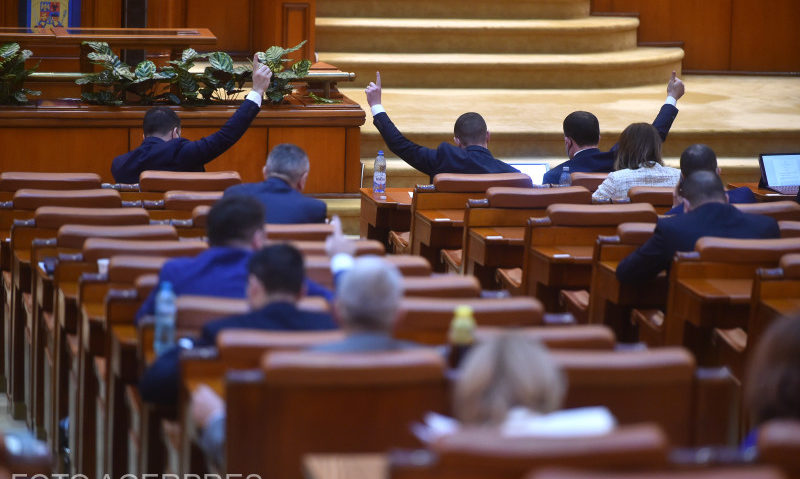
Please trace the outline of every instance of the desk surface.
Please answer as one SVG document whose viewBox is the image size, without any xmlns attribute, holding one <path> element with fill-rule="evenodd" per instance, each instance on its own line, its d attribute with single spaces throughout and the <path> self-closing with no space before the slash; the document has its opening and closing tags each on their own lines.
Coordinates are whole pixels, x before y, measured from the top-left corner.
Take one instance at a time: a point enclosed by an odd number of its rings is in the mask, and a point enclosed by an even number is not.
<svg viewBox="0 0 800 479">
<path fill-rule="evenodd" d="M 524 245 L 525 230 L 527 229 L 523 226 L 515 227 L 505 227 L 497 226 L 495 227 L 482 227 L 470 229 L 470 235 L 488 243 L 503 244 L 520 245 Z"/>
<path fill-rule="evenodd" d="M 407 188 L 386 188 L 385 194 L 374 194 L 371 188 L 361 188 L 362 199 L 375 203 L 378 207 L 406 209 L 410 208 L 412 201 L 413 193 L 413 189 Z"/>
<path fill-rule="evenodd" d="M 758 182 L 753 182 L 749 183 L 729 183 L 727 186 L 732 189 L 742 187 L 750 188 L 754 193 L 758 201 L 774 201 L 793 200 L 797 197 L 794 195 L 784 195 L 765 188 L 759 188 Z"/>
<path fill-rule="evenodd" d="M 303 465 L 306 475 L 310 479 L 383 479 L 388 477 L 388 460 L 385 454 L 370 453 L 366 454 L 311 454 L 304 456 Z"/>
</svg>

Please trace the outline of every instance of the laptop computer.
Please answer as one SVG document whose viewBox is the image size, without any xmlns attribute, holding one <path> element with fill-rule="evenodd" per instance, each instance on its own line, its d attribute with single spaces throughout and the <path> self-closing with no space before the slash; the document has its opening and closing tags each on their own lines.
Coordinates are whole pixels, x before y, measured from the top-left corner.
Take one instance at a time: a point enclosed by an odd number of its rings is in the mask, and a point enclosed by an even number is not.
<svg viewBox="0 0 800 479">
<path fill-rule="evenodd" d="M 523 162 L 518 161 L 516 162 L 508 162 L 509 165 L 517 169 L 521 172 L 528 175 L 531 179 L 533 184 L 537 185 L 541 185 L 545 174 L 549 169 L 548 163 L 544 162 L 529 162 L 531 161 Z"/>
<path fill-rule="evenodd" d="M 761 183 L 767 188 L 782 194 L 789 195 L 797 195 L 800 188 L 800 153 L 782 154 L 761 154 L 759 157 L 759 164 L 761 172 Z"/>
</svg>

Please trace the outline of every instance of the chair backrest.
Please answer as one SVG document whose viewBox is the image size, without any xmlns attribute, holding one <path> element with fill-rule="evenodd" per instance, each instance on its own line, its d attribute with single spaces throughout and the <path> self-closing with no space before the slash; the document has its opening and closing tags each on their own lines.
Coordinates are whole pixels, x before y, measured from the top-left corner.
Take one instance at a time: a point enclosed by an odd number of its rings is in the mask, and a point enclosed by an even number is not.
<svg viewBox="0 0 800 479">
<path fill-rule="evenodd" d="M 432 271 L 430 263 L 424 258 L 418 256 L 408 255 L 387 255 L 383 259 L 397 268 L 403 276 L 410 276 L 419 277 L 430 276 Z M 334 285 L 333 280 L 334 279 L 330 269 L 330 257 L 326 256 L 306 256 L 304 260 L 306 275 L 307 277 L 323 286 L 333 289 Z"/>
<path fill-rule="evenodd" d="M 794 201 L 780 201 L 776 202 L 768 202 L 733 204 L 743 212 L 753 214 L 759 214 L 772 217 L 778 221 L 800 221 L 800 204 Z"/>
<path fill-rule="evenodd" d="M 235 329 L 227 329 L 220 332 L 217 337 L 217 346 L 220 358 L 225 364 L 244 369 L 259 367 L 261 359 L 265 353 L 276 351 L 304 350 L 317 345 L 339 341 L 345 338 L 345 334 L 342 330 L 324 331 L 271 331 Z"/>
<path fill-rule="evenodd" d="M 324 223 L 309 223 L 305 224 L 270 224 L 264 225 L 268 240 L 299 241 L 324 241 L 327 237 L 333 233 L 333 225 Z"/>
<path fill-rule="evenodd" d="M 482 342 L 499 335 L 510 334 L 527 338 L 531 340 L 540 342 L 549 349 L 606 350 L 613 350 L 616 344 L 616 339 L 614 333 L 609 327 L 602 325 L 571 325 L 567 326 L 547 326 L 514 328 L 504 327 L 480 326 L 476 328 L 475 335 L 476 342 Z"/>
<path fill-rule="evenodd" d="M 59 190 L 29 189 L 20 189 L 13 195 L 13 209 L 24 210 L 35 210 L 40 207 L 45 206 L 79 207 L 84 208 L 118 208 L 123 204 L 119 192 L 112 189 Z"/>
<path fill-rule="evenodd" d="M 660 213 L 666 212 L 673 207 L 674 193 L 675 189 L 672 187 L 635 186 L 629 189 L 628 194 L 631 203 L 650 203 Z"/>
<path fill-rule="evenodd" d="M 570 174 L 572 186 L 583 186 L 591 192 L 596 191 L 600 184 L 608 177 L 608 173 L 574 172 Z"/>
<path fill-rule="evenodd" d="M 169 191 L 164 194 L 163 206 L 165 210 L 193 211 L 195 207 L 203 205 L 211 206 L 223 196 L 223 191 Z"/>
<path fill-rule="evenodd" d="M 472 275 L 466 276 L 455 274 L 444 274 L 426 277 L 420 276 L 403 278 L 403 292 L 406 297 L 430 297 L 453 298 L 476 298 L 480 296 L 481 292 L 481 287 L 479 281 Z"/>
<path fill-rule="evenodd" d="M 175 190 L 190 191 L 222 191 L 231 186 L 241 184 L 241 178 L 238 172 L 234 171 L 204 172 L 182 172 L 160 171 L 145 171 L 140 174 L 139 187 L 141 192 L 166 192 Z"/>
<path fill-rule="evenodd" d="M 796 279 L 800 279 L 800 254 L 789 254 L 782 256 L 779 265 L 783 272 L 785 278 Z"/>
<path fill-rule="evenodd" d="M 427 411 L 446 412 L 448 401 L 442 356 L 431 349 L 415 349 L 387 352 L 330 354 L 310 352 L 274 352 L 265 356 L 262 364 L 263 378 L 262 396 L 254 403 L 256 410 L 236 406 L 235 386 L 229 380 L 227 388 L 227 471 L 242 473 L 242 460 L 257 461 L 248 471 L 257 471 L 264 477 L 278 477 L 290 479 L 303 477 L 301 462 L 306 453 L 335 453 L 384 452 L 394 447 L 412 447 L 418 444 L 409 427 L 412 422 L 420 420 Z M 260 444 L 260 450 L 254 454 L 252 444 Z M 231 441 L 236 436 L 244 442 Z"/>
<path fill-rule="evenodd" d="M 700 261 L 731 263 L 778 263 L 784 255 L 791 253 L 800 253 L 800 238 L 764 239 L 735 239 L 712 237 L 699 238 L 694 249 L 699 253 Z"/>
<path fill-rule="evenodd" d="M 486 190 L 486 198 L 489 208 L 517 208 L 521 209 L 544 208 L 556 203 L 579 204 L 591 204 L 591 192 L 581 185 L 561 188 L 523 188 L 501 187 L 492 187 Z"/>
<path fill-rule="evenodd" d="M 693 392 L 695 361 L 692 355 L 682 348 L 662 348 L 652 350 L 616 352 L 574 351 L 556 351 L 552 353 L 554 360 L 566 373 L 569 386 L 564 407 L 578 407 L 602 405 L 608 407 L 621 424 L 632 424 L 642 422 L 655 422 L 664 430 L 673 445 L 690 445 L 693 427 Z"/>
<path fill-rule="evenodd" d="M 787 238 L 790 237 L 800 237 L 800 221 L 779 221 L 779 226 L 781 233 L 781 237 Z"/>
<path fill-rule="evenodd" d="M 235 315 L 244 314 L 250 310 L 246 299 L 223 298 L 206 296 L 182 295 L 176 298 L 176 330 L 185 334 L 190 333 L 198 333 L 207 322 Z"/>
<path fill-rule="evenodd" d="M 2 172 L 0 175 L 0 192 L 15 192 L 20 189 L 33 189 L 74 190 L 97 189 L 101 188 L 101 179 L 99 175 L 95 173 L 56 173 L 34 172 Z"/>
<path fill-rule="evenodd" d="M 94 225 L 111 226 L 134 225 L 147 225 L 151 222 L 147 211 L 142 208 L 94 208 L 47 206 L 43 206 L 36 209 L 34 217 L 37 227 L 42 228 L 56 229 L 64 225 Z"/>
<path fill-rule="evenodd" d="M 70 224 L 66 224 L 58 229 L 57 244 L 59 248 L 82 249 L 85 241 L 90 238 L 129 239 L 129 240 L 158 241 L 177 240 L 178 236 L 174 227 L 169 225 L 141 225 L 119 226 L 105 226 Z"/>
<path fill-rule="evenodd" d="M 433 469 L 438 477 L 453 478 L 460 477 L 467 478 L 522 479 L 530 470 L 545 466 L 564 466 L 619 470 L 656 469 L 667 465 L 668 441 L 664 434 L 657 426 L 650 424 L 623 426 L 606 435 L 583 437 L 524 437 L 503 435 L 497 429 L 477 428 L 465 428 L 457 433 L 443 437 L 430 446 L 438 456 L 438 462 Z"/>
<path fill-rule="evenodd" d="M 617 236 L 619 236 L 621 243 L 632 245 L 636 244 L 641 245 L 651 238 L 654 232 L 656 224 L 654 223 L 637 223 L 632 222 L 628 223 L 622 223 L 617 228 Z"/>
<path fill-rule="evenodd" d="M 635 204 L 593 205 L 581 205 L 555 204 L 548 207 L 547 214 L 552 226 L 616 226 L 622 223 L 631 222 L 638 222 L 655 223 L 658 217 L 652 205 L 641 203 Z"/>
<path fill-rule="evenodd" d="M 800 477 L 800 421 L 786 419 L 770 421 L 760 426 L 757 441 L 757 446 L 759 454 L 759 460 L 764 463 L 780 467 L 789 477 L 794 478 Z"/>
<path fill-rule="evenodd" d="M 521 173 L 477 174 L 440 173 L 433 178 L 433 185 L 436 192 L 460 193 L 484 192 L 491 187 L 514 187 L 531 188 L 533 187 L 531 179 L 528 175 Z"/>
<path fill-rule="evenodd" d="M 89 238 L 83 244 L 83 261 L 95 261 L 102 258 L 110 258 L 116 255 L 166 256 L 167 257 L 194 256 L 204 251 L 208 247 L 206 243 L 198 241 L 158 241 L 130 240 L 99 238 Z"/>
<path fill-rule="evenodd" d="M 409 340 L 425 344 L 447 344 L 448 331 L 456 308 L 461 305 L 469 305 L 473 310 L 474 318 L 479 326 L 521 327 L 528 326 L 538 326 L 542 324 L 544 311 L 542 305 L 538 300 L 528 297 L 517 297 L 500 299 L 462 298 L 451 299 L 443 298 L 403 298 L 400 308 L 401 313 L 393 327 L 394 338 Z"/>
<path fill-rule="evenodd" d="M 728 467 L 703 468 L 696 470 L 660 472 L 656 471 L 638 472 L 610 472 L 547 468 L 528 475 L 525 479 L 783 479 L 787 477 L 776 468 L 762 466 L 754 467 L 748 466 L 744 467 Z"/>
<path fill-rule="evenodd" d="M 196 207 L 192 210 L 192 214 L 193 226 L 196 228 L 201 228 L 205 229 L 207 226 L 207 220 L 211 207 L 207 205 L 201 205 Z"/>
<path fill-rule="evenodd" d="M 134 283 L 139 276 L 152 274 L 157 274 L 163 265 L 169 258 L 161 256 L 116 255 L 110 258 L 108 269 L 108 281 L 111 283 Z"/>
<path fill-rule="evenodd" d="M 353 242 L 355 256 L 370 255 L 374 255 L 381 256 L 385 255 L 385 247 L 381 242 L 374 240 L 365 240 L 361 239 Z M 296 247 L 304 256 L 322 256 L 327 255 L 326 246 L 324 241 L 291 241 L 292 246 Z"/>
</svg>

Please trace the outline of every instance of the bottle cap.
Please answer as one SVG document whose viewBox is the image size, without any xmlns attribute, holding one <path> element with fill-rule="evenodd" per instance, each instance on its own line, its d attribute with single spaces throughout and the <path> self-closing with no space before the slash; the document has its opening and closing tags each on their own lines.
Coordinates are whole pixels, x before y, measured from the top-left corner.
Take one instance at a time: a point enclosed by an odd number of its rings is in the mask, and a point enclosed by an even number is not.
<svg viewBox="0 0 800 479">
<path fill-rule="evenodd" d="M 449 338 L 450 342 L 454 344 L 471 344 L 474 340 L 475 321 L 473 315 L 473 309 L 467 305 L 460 305 L 455 310 L 454 317 L 450 325 Z"/>
<path fill-rule="evenodd" d="M 378 156 L 379 155 L 383 156 L 384 155 L 384 151 L 383 150 L 379 150 L 378 152 Z"/>
<path fill-rule="evenodd" d="M 161 289 L 171 290 L 173 289 L 172 284 L 170 281 L 163 281 L 161 284 L 160 290 Z"/>
</svg>

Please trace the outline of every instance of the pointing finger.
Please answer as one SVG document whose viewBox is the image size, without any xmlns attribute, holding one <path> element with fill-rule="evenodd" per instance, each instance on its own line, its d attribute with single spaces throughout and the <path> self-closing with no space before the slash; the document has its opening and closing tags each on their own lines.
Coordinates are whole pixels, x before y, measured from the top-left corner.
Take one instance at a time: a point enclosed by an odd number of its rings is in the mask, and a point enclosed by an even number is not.
<svg viewBox="0 0 800 479">
<path fill-rule="evenodd" d="M 381 76 L 379 71 L 377 71 L 376 74 L 376 86 L 380 88 L 381 86 Z"/>
<path fill-rule="evenodd" d="M 671 81 L 675 81 L 677 77 L 677 73 L 676 71 L 672 71 L 671 77 Z"/>
<path fill-rule="evenodd" d="M 258 58 L 258 54 L 256 53 L 253 58 L 253 64 L 256 66 L 261 64 Z"/>
<path fill-rule="evenodd" d="M 334 215 L 331 220 L 331 224 L 333 228 L 333 236 L 338 238 L 339 237 L 343 236 L 341 221 L 338 215 Z"/>
</svg>

